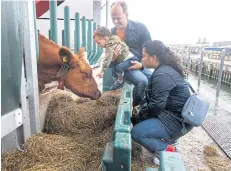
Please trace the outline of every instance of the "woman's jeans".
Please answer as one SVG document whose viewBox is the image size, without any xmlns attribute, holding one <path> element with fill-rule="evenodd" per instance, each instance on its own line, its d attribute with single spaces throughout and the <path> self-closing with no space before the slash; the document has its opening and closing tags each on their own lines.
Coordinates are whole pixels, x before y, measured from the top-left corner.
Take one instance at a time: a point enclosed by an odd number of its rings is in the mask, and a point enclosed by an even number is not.
<svg viewBox="0 0 231 171">
<path fill-rule="evenodd" d="M 143 121 L 137 124 L 132 128 L 131 135 L 133 140 L 144 147 L 148 150 L 152 152 L 155 152 L 155 150 L 161 151 L 166 149 L 167 147 L 171 142 L 165 141 L 171 139 L 171 137 L 167 131 L 165 130 L 167 129 L 165 125 L 157 118 L 152 118 Z"/>
</svg>

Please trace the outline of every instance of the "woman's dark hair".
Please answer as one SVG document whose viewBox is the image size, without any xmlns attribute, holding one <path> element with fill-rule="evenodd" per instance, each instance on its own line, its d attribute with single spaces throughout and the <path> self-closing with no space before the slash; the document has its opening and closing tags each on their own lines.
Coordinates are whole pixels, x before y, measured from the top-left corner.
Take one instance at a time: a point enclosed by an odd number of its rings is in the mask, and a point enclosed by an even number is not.
<svg viewBox="0 0 231 171">
<path fill-rule="evenodd" d="M 149 56 L 153 56 L 155 55 L 158 59 L 161 65 L 168 65 L 175 69 L 183 78 L 183 69 L 180 64 L 179 62 L 179 58 L 167 47 L 163 44 L 163 42 L 156 40 L 152 40 L 154 41 L 148 40 L 144 45 L 144 47 Z"/>
</svg>

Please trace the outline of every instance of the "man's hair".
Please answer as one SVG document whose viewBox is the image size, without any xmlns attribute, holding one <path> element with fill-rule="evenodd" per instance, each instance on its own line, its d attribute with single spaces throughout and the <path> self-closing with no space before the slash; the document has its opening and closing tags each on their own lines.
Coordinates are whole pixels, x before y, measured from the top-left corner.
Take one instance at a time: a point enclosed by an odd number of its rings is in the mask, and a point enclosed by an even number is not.
<svg viewBox="0 0 231 171">
<path fill-rule="evenodd" d="M 105 26 L 98 26 L 96 30 L 94 31 L 93 38 L 95 38 L 95 36 L 99 36 L 102 37 L 107 36 L 111 36 L 111 32 L 110 29 Z"/>
<path fill-rule="evenodd" d="M 128 6 L 126 2 L 124 1 L 115 1 L 117 2 L 113 2 L 113 4 L 111 6 L 112 9 L 113 5 L 120 5 L 122 8 L 124 13 L 128 12 Z"/>
</svg>

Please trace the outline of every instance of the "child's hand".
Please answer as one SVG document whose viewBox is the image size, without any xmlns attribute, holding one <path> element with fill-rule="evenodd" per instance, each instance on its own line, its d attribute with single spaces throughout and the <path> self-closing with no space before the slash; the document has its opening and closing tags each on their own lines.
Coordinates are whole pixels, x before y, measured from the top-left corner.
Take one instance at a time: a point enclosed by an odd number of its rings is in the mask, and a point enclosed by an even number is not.
<svg viewBox="0 0 231 171">
<path fill-rule="evenodd" d="M 96 77 L 103 78 L 104 72 L 105 71 L 102 71 L 96 75 Z"/>
</svg>

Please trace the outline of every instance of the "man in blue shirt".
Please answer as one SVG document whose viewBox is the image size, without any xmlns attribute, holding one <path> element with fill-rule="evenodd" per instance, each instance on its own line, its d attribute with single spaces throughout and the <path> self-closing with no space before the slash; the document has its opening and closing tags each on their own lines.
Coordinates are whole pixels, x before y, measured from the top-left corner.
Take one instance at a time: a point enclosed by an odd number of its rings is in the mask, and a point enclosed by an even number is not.
<svg viewBox="0 0 231 171">
<path fill-rule="evenodd" d="M 151 37 L 149 32 L 145 25 L 141 23 L 130 20 L 128 20 L 128 16 L 127 5 L 125 2 L 121 1 L 117 1 L 112 4 L 110 13 L 111 13 L 112 22 L 113 22 L 115 26 L 111 31 L 113 35 L 115 35 L 119 36 L 121 40 L 125 42 L 128 46 L 129 47 L 129 51 L 139 60 L 137 61 L 141 61 L 143 45 L 146 41 L 151 40 Z M 134 107 L 138 106 L 143 99 L 145 90 L 148 83 L 148 79 L 152 76 L 152 71 L 146 68 L 145 67 L 142 71 L 140 70 L 131 70 L 125 71 L 124 76 L 125 79 L 130 82 L 134 85 L 133 94 L 133 107 Z M 115 50 L 113 58 L 117 57 L 119 53 L 119 47 L 115 49 Z"/>
<path fill-rule="evenodd" d="M 151 38 L 150 33 L 145 25 L 139 22 L 133 21 L 128 19 L 128 10 L 126 2 L 122 1 L 117 1 L 112 4 L 110 13 L 111 13 L 112 22 L 114 23 L 115 27 L 112 28 L 112 34 L 115 35 L 119 36 L 121 40 L 125 42 L 129 47 L 130 52 L 135 56 L 137 57 L 138 61 L 141 61 L 142 55 L 143 44 L 147 41 L 152 39 Z M 143 71 L 142 71 L 145 76 L 149 79 L 152 73 L 152 71 L 146 68 L 145 67 Z"/>
</svg>

